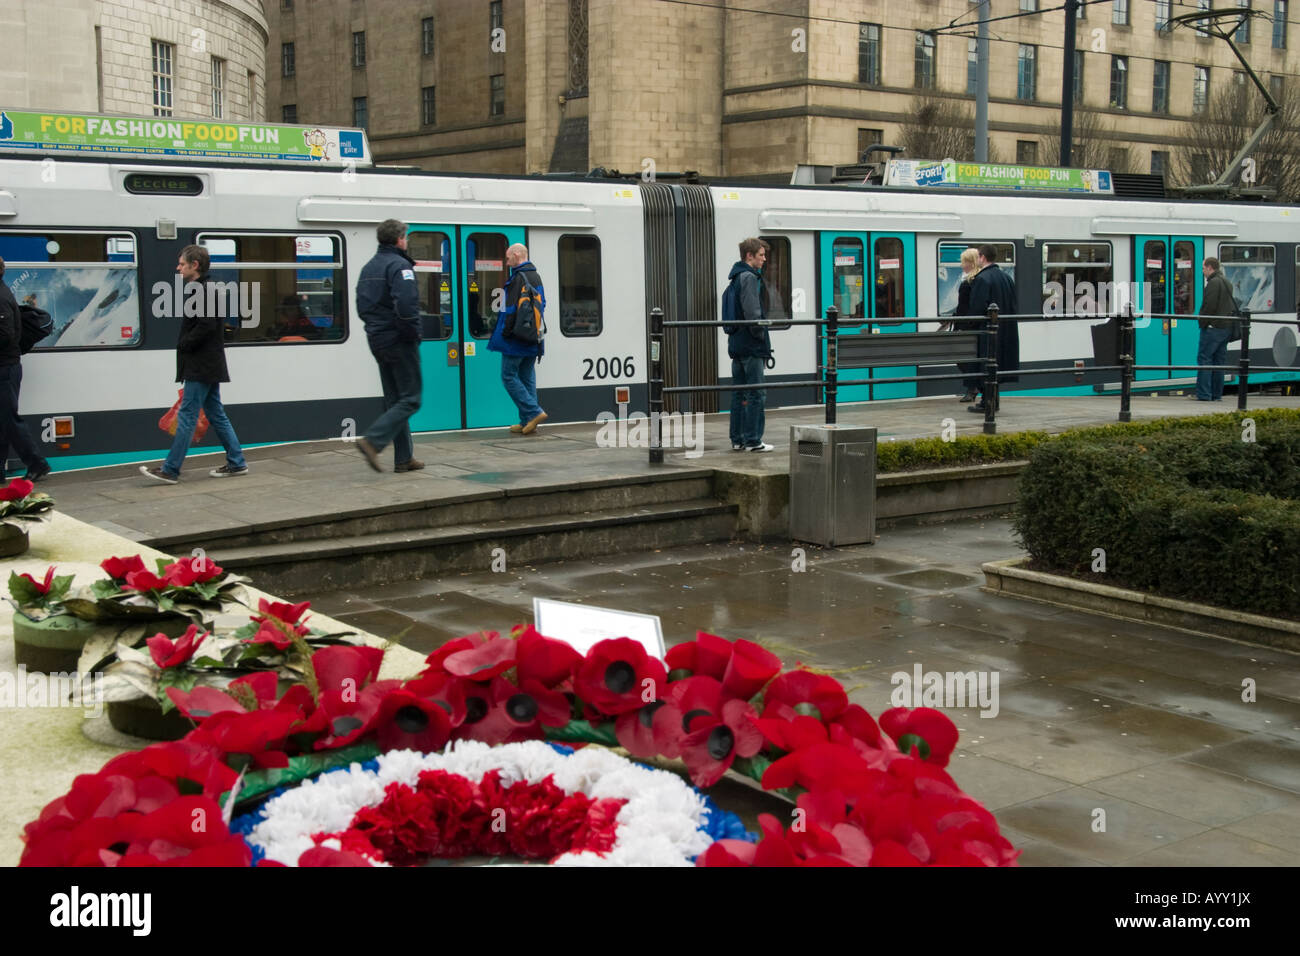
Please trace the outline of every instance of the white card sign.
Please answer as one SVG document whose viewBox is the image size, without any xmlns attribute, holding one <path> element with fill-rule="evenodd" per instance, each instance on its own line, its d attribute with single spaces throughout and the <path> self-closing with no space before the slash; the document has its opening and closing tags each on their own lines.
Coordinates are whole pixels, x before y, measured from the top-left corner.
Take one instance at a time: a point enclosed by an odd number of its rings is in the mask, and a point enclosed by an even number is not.
<svg viewBox="0 0 1300 956">
<path fill-rule="evenodd" d="M 535 629 L 544 636 L 563 641 L 584 655 L 597 643 L 603 640 L 625 637 L 638 641 L 651 656 L 664 660 L 666 653 L 659 616 L 582 605 L 538 597 L 534 599 Z"/>
</svg>

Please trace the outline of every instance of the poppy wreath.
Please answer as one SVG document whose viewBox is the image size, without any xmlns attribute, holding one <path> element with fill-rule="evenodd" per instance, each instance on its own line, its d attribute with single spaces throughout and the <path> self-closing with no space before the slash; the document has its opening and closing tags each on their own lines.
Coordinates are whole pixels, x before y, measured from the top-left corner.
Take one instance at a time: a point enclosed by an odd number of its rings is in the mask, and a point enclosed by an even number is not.
<svg viewBox="0 0 1300 956">
<path fill-rule="evenodd" d="M 424 671 L 410 681 L 376 680 L 383 651 L 368 647 L 334 646 L 315 651 L 308 680 L 278 694 L 274 674 L 254 674 L 232 683 L 233 693 L 205 690 L 200 702 L 174 687 L 166 693 L 199 726 L 180 741 L 117 756 L 97 774 L 79 776 L 68 794 L 52 802 L 26 829 L 23 865 L 250 865 L 253 849 L 229 827 L 234 809 L 248 809 L 277 788 L 395 751 L 435 754 L 469 740 L 494 748 L 536 739 L 623 747 L 632 757 L 681 759 L 695 787 L 708 788 L 731 769 L 796 802 L 787 825 L 770 814 L 759 815 L 761 838 L 757 843 L 720 833 L 697 856 L 697 865 L 1013 865 L 1018 853 L 1000 833 L 993 815 L 959 789 L 944 769 L 957 742 L 957 729 L 945 715 L 929 708 L 886 710 L 878 723 L 832 677 L 801 668 L 783 673 L 779 659 L 758 645 L 702 633 L 658 660 L 630 638 L 601 641 L 584 654 L 527 626 L 505 637 L 493 631 L 451 640 L 428 656 Z M 361 853 L 352 818 L 313 829 L 306 836 L 322 835 L 324 863 L 405 862 L 421 841 Z M 418 773 L 389 804 L 383 791 L 354 814 L 399 812 L 405 800 L 417 818 L 451 791 L 434 792 Z M 598 801 L 603 795 L 585 785 L 564 795 L 530 789 L 516 795 L 526 806 L 548 806 L 571 822 L 581 808 L 563 802 L 577 791 Z M 594 845 L 545 846 L 577 857 L 611 852 Z M 485 768 L 464 778 L 480 791 L 497 787 Z M 583 820 L 612 811 L 585 805 Z M 531 789 L 545 779 L 524 775 Z"/>
</svg>

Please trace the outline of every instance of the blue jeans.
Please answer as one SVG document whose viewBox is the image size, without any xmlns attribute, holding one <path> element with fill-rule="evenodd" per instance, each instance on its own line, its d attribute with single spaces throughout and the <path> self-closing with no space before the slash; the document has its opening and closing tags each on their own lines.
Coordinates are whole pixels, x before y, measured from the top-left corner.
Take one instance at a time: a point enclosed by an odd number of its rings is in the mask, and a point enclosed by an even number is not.
<svg viewBox="0 0 1300 956">
<path fill-rule="evenodd" d="M 0 455 L 0 480 L 4 477 L 9 452 L 14 452 L 30 470 L 44 464 L 45 460 L 36 448 L 26 425 L 19 415 L 19 396 L 22 377 L 22 364 L 16 363 L 0 367 Z"/>
<path fill-rule="evenodd" d="M 536 356 L 517 356 L 502 353 L 501 376 L 505 389 L 517 407 L 521 424 L 526 424 L 543 413 L 538 401 L 535 373 Z"/>
<path fill-rule="evenodd" d="M 1230 329 L 1206 328 L 1200 331 L 1197 359 L 1197 365 L 1222 365 L 1226 363 L 1226 355 Z M 1197 376 L 1196 397 L 1201 400 L 1221 400 L 1224 388 L 1224 372 L 1218 371 L 1199 370 Z"/>
<path fill-rule="evenodd" d="M 761 444 L 765 428 L 765 390 L 733 389 L 730 416 L 730 436 L 733 447 L 737 445 L 748 448 Z M 749 357 L 741 359 L 732 359 L 732 373 L 733 385 L 748 385 L 761 384 L 764 380 L 765 359 L 761 357 Z"/>
<path fill-rule="evenodd" d="M 395 465 L 403 465 L 413 458 L 413 446 L 408 419 L 420 409 L 422 400 L 422 380 L 418 344 L 401 344 L 374 353 L 379 367 L 385 412 L 370 425 L 364 436 L 377 451 L 382 451 L 391 442 L 394 446 Z"/>
<path fill-rule="evenodd" d="M 165 474 L 178 476 L 191 443 L 200 409 L 206 414 L 210 427 L 225 449 L 228 466 L 237 469 L 245 467 L 245 461 L 239 441 L 225 411 L 220 395 L 218 383 L 207 383 L 192 381 L 184 381 L 182 402 L 178 412 L 176 436 L 162 467 Z"/>
</svg>

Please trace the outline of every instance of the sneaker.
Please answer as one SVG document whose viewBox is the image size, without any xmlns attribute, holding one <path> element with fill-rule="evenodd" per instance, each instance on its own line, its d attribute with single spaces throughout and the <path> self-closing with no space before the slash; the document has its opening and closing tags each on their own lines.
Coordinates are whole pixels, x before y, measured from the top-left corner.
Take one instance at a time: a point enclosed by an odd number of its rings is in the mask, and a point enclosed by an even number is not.
<svg viewBox="0 0 1300 956">
<path fill-rule="evenodd" d="M 735 452 L 745 451 L 746 447 L 742 444 L 736 443 L 732 443 L 732 451 Z"/>
<path fill-rule="evenodd" d="M 411 459 L 403 463 L 395 465 L 394 471 L 399 473 L 404 472 L 421 470 L 425 468 L 425 464 L 421 461 L 415 459 Z"/>
<path fill-rule="evenodd" d="M 39 464 L 28 469 L 25 476 L 26 480 L 36 482 L 47 476 L 51 473 L 52 469 L 48 461 L 42 460 Z"/>
<path fill-rule="evenodd" d="M 760 443 L 756 445 L 750 446 L 745 450 L 751 452 L 762 453 L 774 451 L 774 446 L 766 443 Z"/>
<path fill-rule="evenodd" d="M 169 484 L 176 484 L 179 480 L 179 476 L 166 473 L 161 466 L 151 468 L 142 465 L 139 469 L 140 473 L 145 476 L 154 480 Z"/>
<path fill-rule="evenodd" d="M 523 432 L 525 426 L 522 424 L 512 424 L 509 428 L 510 433 L 519 434 Z"/>
<path fill-rule="evenodd" d="M 521 431 L 522 434 L 530 434 L 536 431 L 538 425 L 544 422 L 549 417 L 544 411 L 522 426 Z"/>
<path fill-rule="evenodd" d="M 377 472 L 382 472 L 382 468 L 379 462 L 378 452 L 374 447 L 367 439 L 363 437 L 357 441 L 357 446 L 371 468 Z"/>
<path fill-rule="evenodd" d="M 209 475 L 215 478 L 220 478 L 246 475 L 249 470 L 246 465 L 237 468 L 227 464 L 215 469 L 210 470 Z"/>
</svg>

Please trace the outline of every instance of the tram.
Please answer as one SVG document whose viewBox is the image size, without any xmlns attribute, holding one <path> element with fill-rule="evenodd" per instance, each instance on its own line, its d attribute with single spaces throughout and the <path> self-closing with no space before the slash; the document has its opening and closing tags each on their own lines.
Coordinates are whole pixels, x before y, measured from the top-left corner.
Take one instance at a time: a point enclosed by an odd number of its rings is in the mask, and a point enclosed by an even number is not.
<svg viewBox="0 0 1300 956">
<path fill-rule="evenodd" d="M 406 221 L 421 292 L 423 403 L 410 423 L 414 432 L 505 427 L 516 415 L 499 379 L 499 357 L 486 349 L 507 275 L 504 250 L 515 241 L 526 244 L 547 288 L 549 334 L 537 374 L 539 397 L 552 422 L 595 421 L 600 413 L 647 410 L 647 313 L 661 307 L 667 319 L 714 319 L 739 240 L 756 235 L 770 243 L 765 292 L 775 354 L 769 381 L 814 379 L 823 351 L 815 326 L 785 324 L 838 308 L 844 336 L 934 329 L 955 304 L 962 248 L 988 243 L 1015 281 L 1022 311 L 1038 313 L 1057 306 L 1051 290 L 1107 289 L 1111 311 L 1131 302 L 1138 311 L 1171 317 L 1138 319 L 1138 364 L 1195 364 L 1203 257 L 1218 256 L 1242 306 L 1258 317 L 1294 316 L 1300 277 L 1300 207 L 1124 197 L 1097 189 L 1104 171 L 1085 178 L 1087 189 L 1055 193 L 1031 178 L 1026 188 L 921 185 L 914 165 L 909 183 L 860 187 L 445 174 L 373 165 L 363 131 L 0 110 L 0 252 L 13 293 L 51 312 L 56 331 L 25 359 L 21 411 L 57 470 L 158 458 L 170 442 L 156 423 L 176 397 L 174 350 L 184 301 L 174 282 L 178 251 L 193 242 L 210 249 L 213 279 L 229 288 L 226 405 L 246 445 L 343 437 L 359 432 L 382 408 L 379 380 L 353 300 L 357 276 L 374 251 L 376 223 L 391 217 Z M 1088 321 L 1028 323 L 1020 330 L 1021 368 L 1073 369 L 1007 386 L 1048 394 L 1093 394 L 1118 376 L 1097 371 Z M 731 368 L 720 329 L 692 328 L 667 337 L 665 375 L 668 385 L 727 385 Z M 874 401 L 955 394 L 955 383 L 840 385 L 839 401 Z M 1292 364 L 1295 340 L 1288 327 L 1259 325 L 1251 349 L 1260 365 Z M 769 404 L 815 404 L 821 396 L 811 388 L 773 390 Z M 1187 372 L 1145 372 L 1141 387 L 1174 389 L 1188 382 Z M 719 393 L 698 393 L 682 400 L 693 411 L 717 410 Z M 1291 359 L 1278 363 L 1273 331 L 1291 336 Z M 870 370 L 876 376 L 936 373 L 901 368 Z M 1260 375 L 1251 382 L 1300 377 L 1298 371 Z"/>
</svg>

